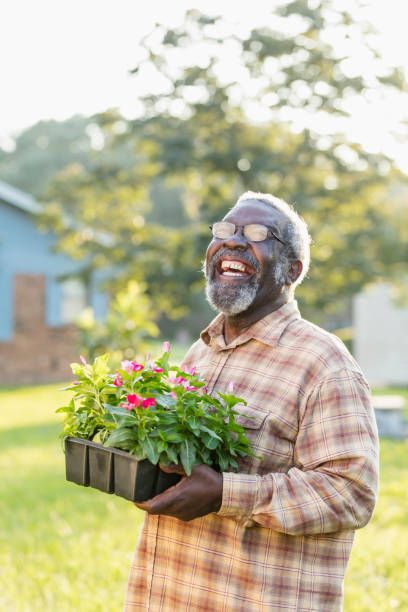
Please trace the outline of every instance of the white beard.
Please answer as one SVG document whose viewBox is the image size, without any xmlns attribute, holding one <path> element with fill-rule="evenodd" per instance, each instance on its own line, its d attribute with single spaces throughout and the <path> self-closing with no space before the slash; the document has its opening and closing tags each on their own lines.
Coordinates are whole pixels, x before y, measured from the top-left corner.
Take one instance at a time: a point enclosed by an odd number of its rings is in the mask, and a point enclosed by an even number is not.
<svg viewBox="0 0 408 612">
<path fill-rule="evenodd" d="M 215 280 L 215 269 L 214 264 L 210 265 L 210 270 L 208 276 L 206 272 L 206 263 L 204 260 L 202 269 L 206 279 L 206 297 L 208 302 L 213 309 L 230 316 L 244 312 L 253 304 L 258 294 L 260 287 L 260 280 L 254 276 L 244 284 L 234 285 Z M 285 283 L 285 265 L 283 261 L 279 261 L 276 265 L 274 273 L 275 281 L 277 285 L 282 287 Z M 252 264 L 259 272 L 259 265 L 253 260 Z"/>
<path fill-rule="evenodd" d="M 235 315 L 245 311 L 252 305 L 258 293 L 259 287 L 258 279 L 254 279 L 255 283 L 250 281 L 247 284 L 236 287 L 226 288 L 220 282 L 207 280 L 206 291 L 206 298 L 212 308 L 221 312 L 227 315 Z"/>
</svg>

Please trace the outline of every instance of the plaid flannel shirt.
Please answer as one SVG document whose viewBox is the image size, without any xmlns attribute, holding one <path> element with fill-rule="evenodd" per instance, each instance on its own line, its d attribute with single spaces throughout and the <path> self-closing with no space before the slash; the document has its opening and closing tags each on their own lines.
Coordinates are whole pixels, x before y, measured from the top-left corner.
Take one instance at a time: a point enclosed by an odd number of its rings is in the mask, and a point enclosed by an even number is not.
<svg viewBox="0 0 408 612">
<path fill-rule="evenodd" d="M 241 412 L 237 419 L 245 428 L 256 455 L 264 459 L 247 457 L 240 459 L 238 473 L 223 473 L 223 500 L 219 512 L 187 522 L 164 516 L 146 515 L 130 573 L 125 608 L 126 612 L 141 610 L 168 612 L 254 612 L 280 610 L 331 612 L 342 608 L 344 576 L 352 545 L 354 530 L 365 525 L 371 517 L 376 499 L 378 472 L 378 436 L 367 384 L 359 368 L 342 343 L 334 336 L 301 318 L 296 303 L 292 301 L 265 317 L 226 346 L 223 334 L 224 315 L 218 315 L 188 352 L 184 362 L 185 367 L 196 365 L 199 373 L 206 379 L 209 393 L 226 392 L 231 381 L 235 383 L 235 394 L 249 403 L 235 407 Z"/>
</svg>

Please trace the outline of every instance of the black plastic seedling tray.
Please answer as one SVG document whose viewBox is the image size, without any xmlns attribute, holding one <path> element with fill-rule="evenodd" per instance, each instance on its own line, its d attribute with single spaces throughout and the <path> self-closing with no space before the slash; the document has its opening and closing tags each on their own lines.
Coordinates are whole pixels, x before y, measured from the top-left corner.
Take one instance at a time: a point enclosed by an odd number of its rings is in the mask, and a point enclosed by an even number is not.
<svg viewBox="0 0 408 612">
<path fill-rule="evenodd" d="M 88 448 L 89 466 L 89 486 L 100 490 L 107 493 L 114 493 L 114 487 L 113 454 L 110 449 L 94 443 Z"/>
<path fill-rule="evenodd" d="M 85 486 L 89 486 L 89 448 L 90 444 L 88 441 L 77 438 L 67 437 L 65 442 L 66 479 L 79 485 Z"/>
<path fill-rule="evenodd" d="M 118 449 L 113 449 L 114 461 L 114 472 L 115 494 L 131 501 L 144 501 L 153 497 L 156 495 L 156 483 L 158 476 L 158 472 L 161 471 L 157 465 L 154 465 L 147 460 L 138 461 L 133 456 L 126 452 Z"/>
<path fill-rule="evenodd" d="M 157 466 L 152 464 L 146 459 L 139 461 L 133 456 L 123 450 L 107 447 L 81 438 L 67 437 L 65 441 L 66 475 L 67 480 L 83 486 L 90 486 L 107 493 L 113 493 L 131 501 L 144 501 L 153 497 L 179 482 L 181 476 L 177 474 L 168 474 L 164 472 Z"/>
</svg>

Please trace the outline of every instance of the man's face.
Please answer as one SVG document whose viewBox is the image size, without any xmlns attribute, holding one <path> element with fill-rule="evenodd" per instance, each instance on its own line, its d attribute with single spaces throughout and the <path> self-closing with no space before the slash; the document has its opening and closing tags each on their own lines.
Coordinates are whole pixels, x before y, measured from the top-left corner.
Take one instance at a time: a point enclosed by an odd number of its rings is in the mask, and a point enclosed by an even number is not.
<svg viewBox="0 0 408 612">
<path fill-rule="evenodd" d="M 279 261 L 283 245 L 279 241 L 269 238 L 259 242 L 252 242 L 247 239 L 240 228 L 230 239 L 213 239 L 207 249 L 206 260 L 207 299 L 214 308 L 228 315 L 234 315 L 248 310 L 255 311 L 275 302 L 280 295 L 284 284 L 282 265 Z M 245 200 L 233 208 L 223 219 L 240 227 L 245 225 L 258 223 L 270 227 L 278 237 L 282 236 L 288 219 L 282 212 L 270 205 L 256 200 Z"/>
</svg>

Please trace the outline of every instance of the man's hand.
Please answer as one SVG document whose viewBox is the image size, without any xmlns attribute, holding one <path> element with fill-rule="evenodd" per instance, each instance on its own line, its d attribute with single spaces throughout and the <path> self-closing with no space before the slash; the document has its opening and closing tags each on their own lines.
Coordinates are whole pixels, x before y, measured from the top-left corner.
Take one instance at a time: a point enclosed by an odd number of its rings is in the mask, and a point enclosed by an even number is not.
<svg viewBox="0 0 408 612">
<path fill-rule="evenodd" d="M 171 516 L 183 521 L 189 521 L 216 511 L 221 507 L 223 483 L 222 475 L 206 465 L 200 465 L 193 468 L 189 478 L 180 466 L 161 466 L 162 471 L 179 473 L 184 476 L 181 481 L 164 492 L 147 501 L 134 503 L 137 507 L 151 514 L 158 514 Z"/>
</svg>

